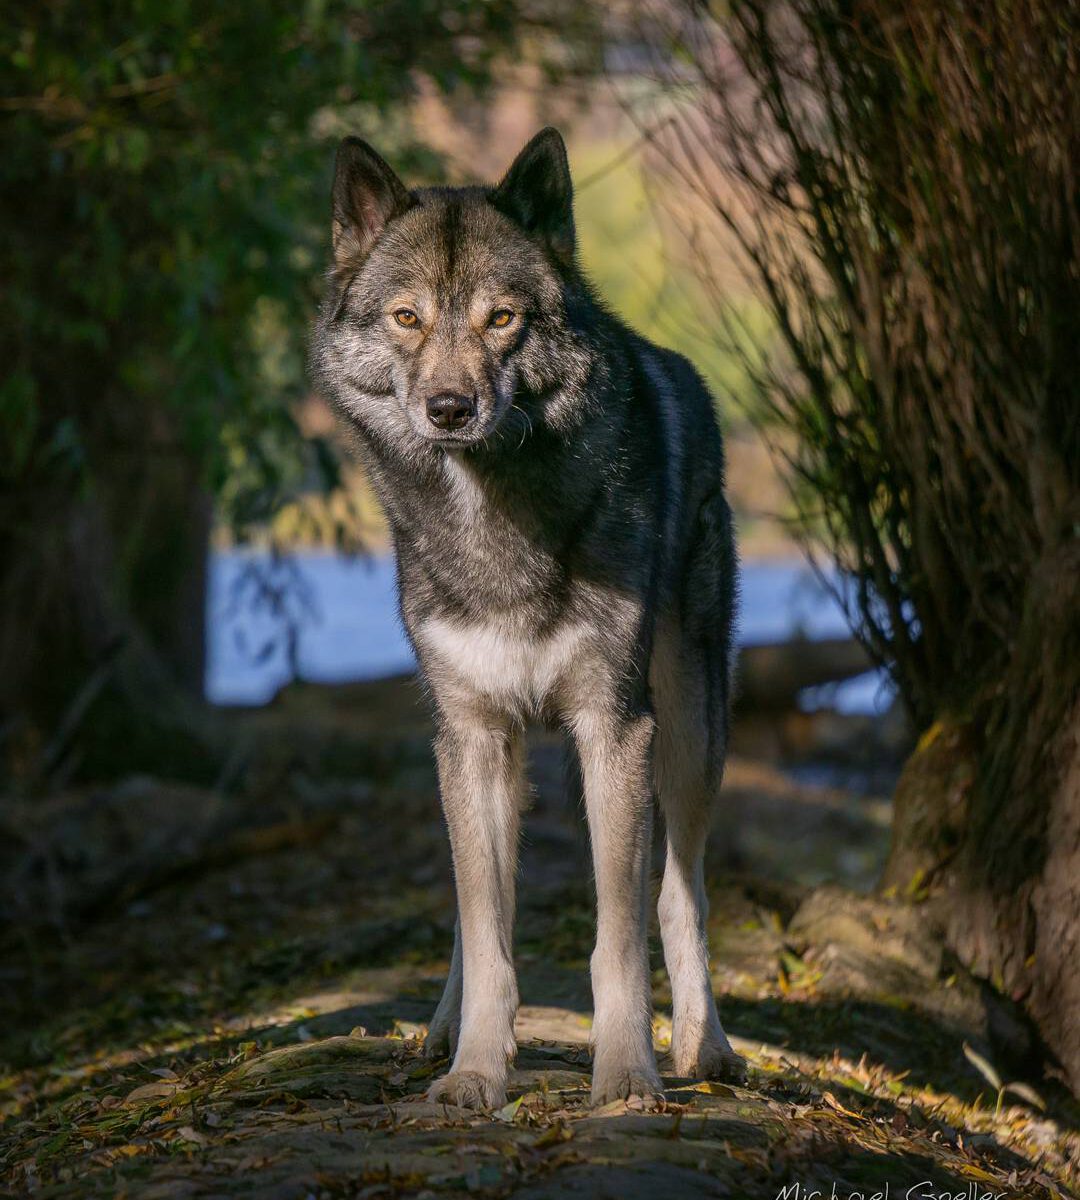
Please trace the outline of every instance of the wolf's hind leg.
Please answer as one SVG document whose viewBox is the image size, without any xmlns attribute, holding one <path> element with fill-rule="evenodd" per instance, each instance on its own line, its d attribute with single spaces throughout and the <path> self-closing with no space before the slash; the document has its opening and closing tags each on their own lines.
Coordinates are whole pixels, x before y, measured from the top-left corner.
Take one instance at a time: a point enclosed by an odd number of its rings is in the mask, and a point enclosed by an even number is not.
<svg viewBox="0 0 1080 1200">
<path fill-rule="evenodd" d="M 665 960 L 671 984 L 673 1011 L 672 1055 L 675 1072 L 681 1077 L 745 1080 L 745 1061 L 732 1049 L 720 1022 L 712 989 L 706 926 L 708 907 L 704 878 L 704 854 L 713 793 L 720 783 L 724 752 L 722 727 L 709 737 L 708 683 L 701 664 L 687 658 L 672 631 L 660 629 L 655 650 L 652 679 L 658 725 L 655 754 L 656 785 L 666 830 L 666 860 L 658 907 Z"/>
<path fill-rule="evenodd" d="M 516 1051 L 513 1027 L 519 998 L 512 959 L 512 936 L 520 799 L 523 777 L 523 758 L 520 734 L 507 723 L 500 725 L 488 718 L 443 720 L 436 746 L 441 796 L 451 841 L 458 906 L 458 955 L 461 985 L 460 1023 L 451 1071 L 432 1085 L 428 1095 L 434 1100 L 474 1108 L 497 1107 L 505 1103 L 508 1066 Z M 452 1030 L 454 966 L 439 1013 L 445 1017 L 448 1041 Z"/>
<path fill-rule="evenodd" d="M 453 1054 L 456 1050 L 460 1026 L 462 995 L 462 978 L 460 920 L 455 920 L 453 948 L 449 971 L 443 993 L 430 1024 L 423 1051 L 427 1057 L 437 1058 Z"/>
</svg>

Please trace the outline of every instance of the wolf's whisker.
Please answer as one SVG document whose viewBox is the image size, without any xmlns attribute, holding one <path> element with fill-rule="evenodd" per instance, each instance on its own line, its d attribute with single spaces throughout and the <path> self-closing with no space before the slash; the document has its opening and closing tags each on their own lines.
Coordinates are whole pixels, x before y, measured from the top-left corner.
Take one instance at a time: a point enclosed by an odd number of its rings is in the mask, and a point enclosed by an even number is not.
<svg viewBox="0 0 1080 1200">
<path fill-rule="evenodd" d="M 520 412 L 525 419 L 526 427 L 523 429 L 521 439 L 518 448 L 519 450 L 524 444 L 527 436 L 533 435 L 533 426 L 531 418 L 526 410 L 515 403 L 511 403 L 511 409 Z"/>
</svg>

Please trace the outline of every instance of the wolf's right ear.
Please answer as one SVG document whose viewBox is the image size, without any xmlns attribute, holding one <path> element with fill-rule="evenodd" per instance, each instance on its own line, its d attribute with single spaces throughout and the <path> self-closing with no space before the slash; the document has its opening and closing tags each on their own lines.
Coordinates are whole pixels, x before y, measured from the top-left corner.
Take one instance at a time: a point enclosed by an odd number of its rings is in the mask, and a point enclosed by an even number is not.
<svg viewBox="0 0 1080 1200">
<path fill-rule="evenodd" d="M 365 258 L 389 221 L 405 212 L 413 203 L 408 191 L 389 165 L 364 141 L 354 136 L 343 140 L 338 148 L 332 196 L 333 204 L 332 234 L 334 258 L 337 268 L 354 266 Z"/>
<path fill-rule="evenodd" d="M 576 242 L 573 213 L 573 191 L 567 154 L 562 137 L 556 129 L 548 127 L 533 137 L 516 158 L 503 179 L 491 195 L 491 203 L 529 232 L 542 238 L 559 258 L 569 262 L 573 257 Z"/>
</svg>

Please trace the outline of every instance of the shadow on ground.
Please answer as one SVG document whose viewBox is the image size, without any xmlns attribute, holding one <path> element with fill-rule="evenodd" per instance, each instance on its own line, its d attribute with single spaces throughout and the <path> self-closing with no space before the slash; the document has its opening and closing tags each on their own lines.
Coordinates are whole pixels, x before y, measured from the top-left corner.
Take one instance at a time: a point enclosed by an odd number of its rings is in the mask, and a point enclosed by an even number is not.
<svg viewBox="0 0 1080 1200">
<path fill-rule="evenodd" d="M 209 793 L 147 780 L 49 799 L 15 863 L 0 977 L 7 1016 L 0 1038 L 3 1118 L 0 1175 L 11 1195 L 53 1197 L 459 1197 L 790 1197 L 888 1194 L 1060 1197 L 1076 1184 L 1080 1152 L 1074 1108 L 1051 1091 L 1049 1113 L 995 1092 L 962 1049 L 966 1040 L 1003 1070 L 1002 1011 L 923 937 L 918 912 L 864 895 L 883 850 L 887 819 L 878 800 L 797 784 L 764 763 L 733 760 L 710 851 L 714 982 L 726 1025 L 752 1066 L 747 1088 L 667 1077 L 662 1099 L 588 1108 L 590 999 L 586 968 L 592 933 L 588 854 L 579 812 L 562 797 L 560 754 L 543 738 L 531 766 L 538 797 L 526 825 L 517 954 L 523 1002 L 510 1104 L 498 1113 L 475 1114 L 426 1102 L 426 1089 L 447 1064 L 425 1060 L 420 1045 L 446 970 L 452 915 L 449 866 L 422 721 L 399 692 L 351 690 L 345 708 L 318 692 L 304 705 L 294 698 L 236 730 L 248 759 L 228 787 Z M 669 1037 L 667 979 L 655 954 L 656 1045 L 663 1070 Z M 814 887 L 822 879 L 841 879 L 847 889 Z"/>
</svg>

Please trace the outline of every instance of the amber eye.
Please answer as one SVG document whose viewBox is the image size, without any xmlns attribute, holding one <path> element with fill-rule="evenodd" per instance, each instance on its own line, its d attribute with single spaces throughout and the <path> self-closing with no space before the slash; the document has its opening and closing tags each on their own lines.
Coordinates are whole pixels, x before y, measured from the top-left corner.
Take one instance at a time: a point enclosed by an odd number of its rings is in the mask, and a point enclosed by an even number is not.
<svg viewBox="0 0 1080 1200">
<path fill-rule="evenodd" d="M 496 328 L 505 328 L 509 326 L 514 319 L 515 314 L 510 309 L 498 309 L 493 312 L 490 319 L 490 324 Z"/>
<path fill-rule="evenodd" d="M 419 324 L 419 320 L 418 316 L 413 310 L 406 308 L 397 309 L 393 314 L 395 319 L 400 326 L 407 328 L 412 328 Z"/>
</svg>

